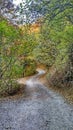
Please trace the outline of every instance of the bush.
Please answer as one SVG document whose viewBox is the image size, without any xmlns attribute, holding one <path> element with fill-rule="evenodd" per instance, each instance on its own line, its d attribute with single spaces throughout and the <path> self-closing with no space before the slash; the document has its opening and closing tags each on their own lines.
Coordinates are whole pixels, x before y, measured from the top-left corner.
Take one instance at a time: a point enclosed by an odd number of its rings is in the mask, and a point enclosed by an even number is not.
<svg viewBox="0 0 73 130">
<path fill-rule="evenodd" d="M 29 76 L 35 73 L 36 73 L 36 64 L 34 60 L 32 59 L 28 59 L 28 58 L 24 61 L 23 66 L 24 69 L 23 76 Z"/>
<path fill-rule="evenodd" d="M 20 89 L 20 85 L 18 84 L 17 83 L 15 80 L 12 80 L 8 81 L 10 80 L 6 81 L 2 80 L 2 82 L 0 79 L 0 97 L 4 96 L 13 95 L 17 93 Z"/>
</svg>

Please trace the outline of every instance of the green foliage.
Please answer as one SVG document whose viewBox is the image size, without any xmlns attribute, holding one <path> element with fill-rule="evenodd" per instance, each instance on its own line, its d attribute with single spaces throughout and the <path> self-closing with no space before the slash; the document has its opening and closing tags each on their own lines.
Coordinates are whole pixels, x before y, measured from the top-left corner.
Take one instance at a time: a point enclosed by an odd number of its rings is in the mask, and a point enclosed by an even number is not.
<svg viewBox="0 0 73 130">
<path fill-rule="evenodd" d="M 11 65 L 12 67 L 14 63 L 15 66 L 16 57 L 15 52 L 18 48 L 15 46 L 15 42 L 19 36 L 19 35 L 15 28 L 11 25 L 9 25 L 7 21 L 3 20 L 0 22 L 0 38 L 1 36 L 0 41 L 0 50 L 1 54 L 0 52 L 0 57 L 1 65 L 0 63 L 1 67 L 0 68 L 2 72 L 0 74 L 1 76 L 5 74 L 4 73 L 7 71 L 4 72 L 4 68 L 5 70 L 10 69 Z"/>
<path fill-rule="evenodd" d="M 27 33 L 25 32 L 24 31 L 23 36 L 21 40 L 21 46 L 20 44 L 19 52 L 21 55 L 28 56 L 32 55 L 33 58 L 32 50 L 33 52 L 34 49 L 34 47 L 35 49 L 38 43 L 34 34 L 32 33 L 29 34 L 27 31 Z"/>
<path fill-rule="evenodd" d="M 55 60 L 57 54 L 56 50 L 56 46 L 55 43 L 52 42 L 47 39 L 48 40 L 44 40 L 42 39 L 41 43 L 39 45 L 34 51 L 33 53 L 34 53 L 36 60 L 40 63 L 44 64 L 49 67 L 52 66 Z"/>
<path fill-rule="evenodd" d="M 8 89 L 9 92 L 9 90 L 11 88 L 12 92 L 14 87 L 16 90 L 18 85 L 15 85 L 15 87 L 13 81 L 10 81 L 15 78 L 16 78 L 22 74 L 23 73 L 19 70 L 21 70 L 21 66 L 16 64 L 18 63 L 16 62 L 19 62 L 18 57 L 16 53 L 17 49 L 18 51 L 18 46 L 15 45 L 15 43 L 19 37 L 19 32 L 18 28 L 16 31 L 16 28 L 12 25 L 10 24 L 5 20 L 4 19 L 0 21 L 0 95 L 2 91 L 2 93 L 5 93 L 7 90 Z M 9 85 L 10 86 L 10 85 L 10 83 L 12 87 L 10 87 L 9 88 L 9 89 L 8 88 Z"/>
<path fill-rule="evenodd" d="M 24 62 L 23 63 L 23 68 L 24 72 L 23 70 L 23 75 L 26 76 L 31 75 L 36 73 L 36 63 L 33 59 L 29 58 L 26 58 Z"/>
<path fill-rule="evenodd" d="M 36 38 L 32 35 L 34 34 L 30 34 L 26 32 L 21 31 L 19 28 L 14 26 L 9 23 L 8 22 L 7 20 L 3 19 L 0 22 L 0 80 L 1 78 L 0 83 L 0 95 L 5 94 L 5 92 L 8 93 L 13 93 L 13 92 L 15 93 L 17 89 L 18 91 L 19 84 L 18 86 L 15 82 L 14 84 L 14 79 L 20 78 L 21 77 L 30 75 L 34 73 L 35 73 L 36 68 L 35 61 L 28 59 L 26 61 L 26 57 L 30 55 L 33 56 L 32 52 L 37 43 L 36 40 Z M 24 64 L 27 64 L 27 66 L 24 66 Z"/>
<path fill-rule="evenodd" d="M 47 6 L 43 0 L 42 3 L 43 3 L 40 9 L 39 11 L 39 6 L 38 9 L 40 14 L 42 12 L 40 11 L 43 7 L 43 10 L 46 9 L 46 11 L 44 13 L 41 25 L 41 34 L 39 46 L 37 47 L 36 52 L 35 54 L 38 61 L 45 64 L 49 66 L 55 66 L 57 70 L 57 71 L 61 72 L 67 69 L 67 71 L 63 76 L 68 76 L 67 72 L 68 73 L 69 73 L 69 77 L 71 77 L 71 80 L 73 80 L 72 76 L 73 74 L 73 48 L 72 50 L 73 44 L 73 12 L 73 2 L 70 0 L 69 1 L 67 0 L 62 1 L 56 0 L 51 0 L 51 1 L 47 3 Z M 34 10 L 38 11 L 37 10 L 36 7 Z M 70 78 L 69 79 L 70 81 Z"/>
<path fill-rule="evenodd" d="M 26 9 L 27 18 L 26 22 L 27 22 L 26 26 L 24 26 L 24 30 L 19 28 L 12 25 L 6 20 L 1 17 L 0 18 L 0 80 L 0 88 L 5 90 L 5 92 L 7 88 L 5 87 L 9 86 L 10 89 L 8 90 L 11 91 L 11 87 L 10 86 L 12 86 L 12 90 L 13 92 L 15 88 L 18 88 L 17 85 L 14 85 L 14 79 L 24 76 L 27 76 L 35 73 L 36 68 L 36 64 L 34 59 L 35 57 L 36 61 L 46 65 L 46 66 L 50 67 L 54 65 L 57 69 L 57 70 L 61 72 L 67 68 L 67 72 L 63 74 L 68 76 L 73 80 L 73 48 L 73 14 L 73 1 L 71 0 L 60 0 L 62 1 L 56 0 L 52 0 L 48 2 L 43 0 L 42 1 L 38 6 L 37 1 L 32 2 L 38 7 L 33 6 L 33 10 L 30 7 L 29 9 L 29 5 L 31 5 L 32 1 L 30 0 L 26 2 L 26 5 L 28 5 L 28 10 Z M 30 13 L 34 11 L 38 12 L 42 18 L 40 18 L 40 34 L 35 35 L 33 31 L 33 33 L 27 30 L 30 30 L 31 25 L 29 24 L 31 20 L 29 20 Z M 23 11 L 24 11 L 23 5 L 21 3 L 21 11 L 20 13 L 24 15 Z M 26 58 L 30 56 L 33 58 L 28 58 Z M 43 9 L 43 14 L 42 12 Z M 68 74 L 69 71 L 69 75 Z"/>
<path fill-rule="evenodd" d="M 4 81 L 6 80 L 0 80 L 0 97 L 4 96 L 13 95 L 17 93 L 19 91 L 20 87 L 15 80 L 10 80 Z"/>
</svg>

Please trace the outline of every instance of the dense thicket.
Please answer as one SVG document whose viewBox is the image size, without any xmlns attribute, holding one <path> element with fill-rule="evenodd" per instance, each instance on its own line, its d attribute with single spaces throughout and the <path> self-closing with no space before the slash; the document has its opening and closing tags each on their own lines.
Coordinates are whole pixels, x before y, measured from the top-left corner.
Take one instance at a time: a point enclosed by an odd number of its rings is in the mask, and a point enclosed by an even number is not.
<svg viewBox="0 0 73 130">
<path fill-rule="evenodd" d="M 73 1 L 71 0 L 43 0 L 37 0 L 39 1 L 33 0 L 29 0 L 25 2 L 27 3 L 21 4 L 20 5 L 21 9 L 20 12 L 22 24 L 25 22 L 26 24 L 20 28 L 16 26 L 11 25 L 8 21 L 0 17 L 0 80 L 0 87 L 1 87 L 0 91 L 3 91 L 3 87 L 5 92 L 9 89 L 11 89 L 10 85 L 11 86 L 17 86 L 14 79 L 24 76 L 26 76 L 34 73 L 36 68 L 36 64 L 35 61 L 43 64 L 47 66 L 48 70 L 50 69 L 50 66 L 53 70 L 51 74 L 50 71 L 47 77 L 51 84 L 52 82 L 54 86 L 58 86 L 63 87 L 68 85 L 72 85 L 73 77 L 73 26 Z M 39 25 L 39 31 L 35 33 L 31 29 L 34 24 L 33 21 L 37 23 L 35 25 Z M 26 14 L 26 21 L 24 21 L 24 18 Z M 7 91 L 10 92 L 11 90 Z"/>
<path fill-rule="evenodd" d="M 7 21 L 7 20 L 2 17 L 0 17 L 0 95 L 2 95 L 3 93 L 3 95 L 16 92 L 19 88 L 19 85 L 17 85 L 16 80 L 18 78 L 30 75 L 34 73 L 35 73 L 35 67 L 36 67 L 35 63 L 33 59 L 29 58 L 30 55 L 32 55 L 32 49 L 37 45 L 35 44 L 36 38 L 32 39 L 32 35 L 34 34 L 30 34 L 26 31 L 22 31 L 22 29 L 21 29 L 16 26 L 14 26 Z"/>
<path fill-rule="evenodd" d="M 35 15 L 34 11 L 35 13 L 36 11 L 39 16 L 40 14 L 40 19 L 39 19 L 41 23 L 41 33 L 39 45 L 36 50 L 37 54 L 35 53 L 37 60 L 49 66 L 54 66 L 56 68 L 56 72 L 60 73 L 56 76 L 60 76 L 60 78 L 58 79 L 54 80 L 58 86 L 58 81 L 60 84 L 60 80 L 63 84 L 64 80 L 65 82 L 72 81 L 73 79 L 73 48 L 72 50 L 73 44 L 73 10 L 73 1 L 71 0 L 60 0 L 62 1 L 56 0 L 51 0 L 46 1 L 42 0 L 43 1 L 39 1 L 41 3 L 39 4 L 38 5 L 38 1 L 31 1 L 33 9 L 32 7 L 31 9 L 31 5 L 29 9 L 31 13 Z"/>
</svg>

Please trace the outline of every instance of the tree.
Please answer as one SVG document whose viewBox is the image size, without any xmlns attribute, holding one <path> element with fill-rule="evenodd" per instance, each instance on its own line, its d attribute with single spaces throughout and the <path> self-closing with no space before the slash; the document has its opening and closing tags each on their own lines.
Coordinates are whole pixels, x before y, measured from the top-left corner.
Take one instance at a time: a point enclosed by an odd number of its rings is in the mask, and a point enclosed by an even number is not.
<svg viewBox="0 0 73 130">
<path fill-rule="evenodd" d="M 73 1 L 71 0 L 63 0 L 65 1 L 61 0 L 62 1 L 56 0 L 47 1 L 41 0 L 43 1 L 38 1 L 42 3 L 38 5 L 37 1 L 32 2 L 34 1 L 30 2 L 33 3 L 32 6 L 34 8 L 31 8 L 31 5 L 29 9 L 32 14 L 34 13 L 32 12 L 36 12 L 41 15 L 42 20 L 41 27 L 42 27 L 41 29 L 41 33 L 42 37 L 43 37 L 41 41 L 42 41 L 40 45 L 39 44 L 38 48 L 40 47 L 39 51 L 38 52 L 38 60 L 40 57 L 40 55 L 44 55 L 42 57 L 43 61 L 46 65 L 46 57 L 48 57 L 48 61 L 49 59 L 48 53 L 47 52 L 46 54 L 47 48 L 50 48 L 49 47 L 49 40 L 50 42 L 51 40 L 50 45 L 53 50 L 51 42 L 52 43 L 56 44 L 55 45 L 55 47 L 57 54 L 55 58 L 55 62 L 53 59 L 52 62 L 53 63 L 56 65 L 57 69 L 61 69 L 62 72 L 62 69 L 66 69 L 67 65 L 68 66 L 66 74 L 69 75 L 67 74 L 68 72 L 72 75 L 70 75 L 71 79 L 73 74 L 72 71 L 73 73 L 72 55 L 73 51 L 72 53 L 73 36 L 72 38 L 73 32 L 73 14 L 72 16 L 73 8 Z M 45 45 L 46 45 L 46 50 L 45 48 L 44 44 Z M 48 52 L 50 52 L 50 50 L 48 49 Z M 45 58 L 44 60 L 43 58 L 44 56 Z M 39 56 L 40 51 L 41 53 Z M 42 51 L 43 49 L 44 51 L 44 52 Z M 45 55 L 47 54 L 47 56 Z M 48 62 L 49 65 L 49 61 Z M 50 56 L 51 58 L 51 55 Z"/>
<path fill-rule="evenodd" d="M 0 25 L 0 95 L 6 93 L 12 93 L 18 89 L 19 88 L 18 85 L 17 86 L 14 80 L 14 78 L 19 77 L 17 76 L 21 74 L 19 73 L 23 73 L 19 71 L 21 70 L 20 64 L 18 60 L 18 56 L 17 53 L 14 53 L 18 50 L 18 46 L 15 45 L 15 42 L 18 38 L 19 40 L 19 31 L 17 31 L 17 30 L 14 26 L 9 23 L 8 22 L 8 21 L 3 18 L 1 18 Z"/>
</svg>

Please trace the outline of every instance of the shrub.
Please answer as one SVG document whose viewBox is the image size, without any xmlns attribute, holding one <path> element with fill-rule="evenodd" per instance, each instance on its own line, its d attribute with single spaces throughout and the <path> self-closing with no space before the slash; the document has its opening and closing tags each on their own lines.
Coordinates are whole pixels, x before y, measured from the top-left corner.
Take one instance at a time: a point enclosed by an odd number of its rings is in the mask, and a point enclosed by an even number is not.
<svg viewBox="0 0 73 130">
<path fill-rule="evenodd" d="M 23 66 L 24 69 L 23 76 L 29 76 L 35 73 L 36 73 L 36 64 L 34 60 L 32 59 L 28 59 L 28 58 L 24 61 Z"/>
<path fill-rule="evenodd" d="M 17 93 L 20 89 L 20 85 L 18 84 L 17 83 L 15 80 L 12 80 L 8 81 L 10 80 L 6 81 L 2 80 L 2 82 L 0 79 L 0 97 L 4 96 L 13 95 Z"/>
</svg>

